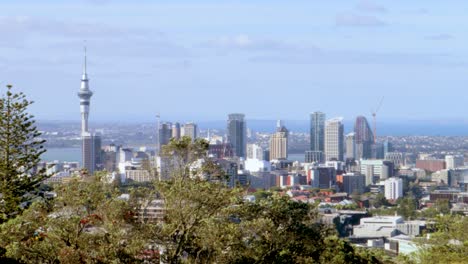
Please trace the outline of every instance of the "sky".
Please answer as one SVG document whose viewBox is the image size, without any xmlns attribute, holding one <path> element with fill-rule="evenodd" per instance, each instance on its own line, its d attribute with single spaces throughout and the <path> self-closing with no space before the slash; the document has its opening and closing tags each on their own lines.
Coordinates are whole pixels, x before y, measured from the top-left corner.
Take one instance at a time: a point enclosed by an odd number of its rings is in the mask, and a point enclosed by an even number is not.
<svg viewBox="0 0 468 264">
<path fill-rule="evenodd" d="M 310 112 L 323 111 L 329 117 L 340 116 L 349 121 L 359 115 L 370 116 L 383 96 L 383 103 L 377 115 L 380 120 L 458 120 L 468 123 L 466 95 L 468 84 L 468 16 L 468 1 L 417 0 L 413 1 L 327 0 L 280 1 L 276 0 L 168 0 L 164 1 L 60 0 L 24 1 L 0 0 L 0 93 L 9 82 L 35 102 L 29 111 L 41 120 L 76 120 L 80 118 L 78 93 L 83 65 L 83 45 L 87 45 L 90 88 L 94 93 L 91 102 L 90 121 L 153 120 L 158 112 L 163 120 L 225 120 L 228 113 L 237 112 L 245 113 L 248 119 L 274 119 L 307 120 Z"/>
</svg>

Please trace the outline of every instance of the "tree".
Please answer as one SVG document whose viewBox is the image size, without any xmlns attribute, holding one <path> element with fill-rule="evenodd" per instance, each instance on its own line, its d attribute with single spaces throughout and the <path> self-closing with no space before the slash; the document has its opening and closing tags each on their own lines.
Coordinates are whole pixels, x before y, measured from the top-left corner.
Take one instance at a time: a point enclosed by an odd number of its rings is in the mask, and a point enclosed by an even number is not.
<svg viewBox="0 0 468 264">
<path fill-rule="evenodd" d="M 450 212 L 450 203 L 448 199 L 437 199 L 434 206 L 438 213 L 445 214 L 449 214 Z"/>
<path fill-rule="evenodd" d="M 163 224 L 156 223 L 149 224 L 154 244 L 162 246 L 164 253 L 162 257 L 167 263 L 180 263 L 184 258 L 194 262 L 202 260 L 205 262 L 212 259 L 215 250 L 214 246 L 221 248 L 225 248 L 219 240 L 212 237 L 211 234 L 226 224 L 224 221 L 229 221 L 229 210 L 236 200 L 240 200 L 242 190 L 227 188 L 224 184 L 216 182 L 212 182 L 199 179 L 189 179 L 173 178 L 172 180 L 156 182 L 156 189 L 164 201 L 165 214 Z"/>
<path fill-rule="evenodd" d="M 227 225 L 222 228 L 218 228 L 216 232 L 211 232 L 212 236 L 225 238 L 225 246 L 220 248 L 217 254 L 217 260 L 222 263 L 380 263 L 378 259 L 369 255 L 369 257 L 359 254 L 351 244 L 337 237 L 336 231 L 332 227 L 321 223 L 316 207 L 310 204 L 293 201 L 289 197 L 274 194 L 254 203 L 243 202 L 237 206 L 233 207 L 231 213 L 239 221 L 222 221 Z"/>
<path fill-rule="evenodd" d="M 417 213 L 416 211 L 417 209 L 417 201 L 412 196 L 408 196 L 398 200 L 398 204 L 397 213 L 402 216 L 406 219 L 414 219 Z"/>
<path fill-rule="evenodd" d="M 50 200 L 39 200 L 17 217 L 0 226 L 0 248 L 4 248 L 6 257 L 26 263 L 133 263 L 142 261 L 139 257 L 143 254 L 146 244 L 145 233 L 134 217 L 135 213 L 126 201 L 118 198 L 119 193 L 113 189 L 111 184 L 103 183 L 99 177 L 94 177 L 86 181 L 80 181 L 76 179 L 65 185 L 61 185 L 56 188 L 57 198 Z"/>
<path fill-rule="evenodd" d="M 437 217 L 433 227 L 436 231 L 430 234 L 430 239 L 420 239 L 420 251 L 415 253 L 416 263 L 422 263 L 434 264 L 439 263 L 466 263 L 468 252 L 468 234 L 466 231 L 466 226 L 468 226 L 468 217 L 456 215 L 446 215 Z"/>
<path fill-rule="evenodd" d="M 206 158 L 209 144 L 206 140 L 202 139 L 197 139 L 193 142 L 189 136 L 185 136 L 180 139 L 171 138 L 170 142 L 162 147 L 161 156 L 164 157 L 168 164 L 172 173 L 171 177 L 179 177 L 186 178 L 190 177 L 191 173 L 191 167 L 194 163 L 200 159 Z"/>
<path fill-rule="evenodd" d="M 6 93 L 0 100 L 0 191 L 1 195 L 0 206 L 0 224 L 15 216 L 21 211 L 24 204 L 30 202 L 35 195 L 33 192 L 47 176 L 44 168 L 38 170 L 37 166 L 40 161 L 40 157 L 45 151 L 43 146 L 44 140 L 40 139 L 41 134 L 35 125 L 34 117 L 26 112 L 28 107 L 34 102 L 28 101 L 23 93 L 12 93 L 12 85 L 8 85 Z"/>
<path fill-rule="evenodd" d="M 380 193 L 375 196 L 376 197 L 372 200 L 372 204 L 375 208 L 379 208 L 383 206 L 388 206 L 389 204 L 387 200 L 384 195 L 385 194 Z"/>
</svg>

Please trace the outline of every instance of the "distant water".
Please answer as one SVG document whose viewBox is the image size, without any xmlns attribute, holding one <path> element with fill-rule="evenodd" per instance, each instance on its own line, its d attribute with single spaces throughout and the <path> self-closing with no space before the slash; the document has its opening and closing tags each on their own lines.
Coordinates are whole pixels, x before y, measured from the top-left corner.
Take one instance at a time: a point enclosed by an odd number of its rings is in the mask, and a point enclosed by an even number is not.
<svg viewBox="0 0 468 264">
<path fill-rule="evenodd" d="M 295 153 L 296 154 L 288 154 L 288 160 L 295 161 L 304 162 L 305 160 L 305 154 L 303 153 L 301 154 L 300 152 L 299 154 Z"/>
<path fill-rule="evenodd" d="M 77 147 L 73 148 L 47 148 L 47 150 L 41 157 L 43 161 L 54 161 L 56 160 L 61 161 L 65 161 L 82 162 L 81 153 L 81 148 Z"/>
<path fill-rule="evenodd" d="M 48 148 L 46 154 L 45 152 L 42 156 L 42 160 L 45 161 L 72 161 L 76 162 L 77 161 L 81 163 L 82 162 L 81 157 L 81 148 L 77 147 L 79 148 Z M 304 162 L 305 157 L 303 153 L 296 153 L 292 154 L 288 154 L 288 160 L 295 161 Z"/>
</svg>

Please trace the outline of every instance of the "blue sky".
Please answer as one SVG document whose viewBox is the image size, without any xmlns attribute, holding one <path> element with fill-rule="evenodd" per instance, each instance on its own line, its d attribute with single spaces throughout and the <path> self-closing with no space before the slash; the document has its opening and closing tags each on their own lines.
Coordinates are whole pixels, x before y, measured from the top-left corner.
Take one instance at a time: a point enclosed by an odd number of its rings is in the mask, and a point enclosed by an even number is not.
<svg viewBox="0 0 468 264">
<path fill-rule="evenodd" d="M 153 120 L 156 113 L 169 120 L 224 120 L 229 112 L 244 112 L 249 119 L 282 119 L 305 120 L 312 111 L 321 110 L 329 116 L 342 116 L 349 120 L 358 115 L 370 116 L 370 110 L 385 96 L 379 115 L 380 120 L 439 120 L 443 118 L 468 121 L 465 95 L 468 84 L 468 26 L 468 1 L 376 1 L 326 0 L 290 1 L 259 0 L 239 1 L 113 1 L 109 0 L 67 1 L 3 1 L 1 5 L 0 28 L 0 86 L 11 83 L 36 102 L 30 111 L 40 120 L 79 120 L 79 103 L 76 93 L 79 89 L 83 58 L 83 40 L 87 40 L 90 86 L 94 93 L 91 103 L 90 120 Z"/>
</svg>

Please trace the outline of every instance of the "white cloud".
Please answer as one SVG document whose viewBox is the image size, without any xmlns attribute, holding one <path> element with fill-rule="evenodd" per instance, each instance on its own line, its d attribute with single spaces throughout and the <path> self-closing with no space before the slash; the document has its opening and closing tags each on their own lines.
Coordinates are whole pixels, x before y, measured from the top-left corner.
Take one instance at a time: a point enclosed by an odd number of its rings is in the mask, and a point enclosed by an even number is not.
<svg viewBox="0 0 468 264">
<path fill-rule="evenodd" d="M 338 26 L 343 26 L 364 27 L 371 27 L 382 26 L 386 25 L 386 23 L 378 18 L 374 16 L 361 15 L 351 14 L 340 14 L 335 17 L 335 24 Z"/>
<path fill-rule="evenodd" d="M 356 8 L 361 11 L 375 13 L 385 13 L 389 10 L 387 8 L 372 1 L 368 0 L 361 0 L 356 6 Z"/>
<path fill-rule="evenodd" d="M 246 34 L 239 34 L 232 36 L 224 36 L 213 39 L 199 45 L 203 48 L 215 49 L 219 51 L 223 51 L 225 52 L 237 50 L 252 51 L 278 51 L 291 50 L 314 49 L 319 49 L 316 47 L 311 45 L 309 46 L 300 46 L 296 44 L 289 43 L 285 41 L 281 40 L 270 39 L 260 38 L 253 37 Z"/>
</svg>

